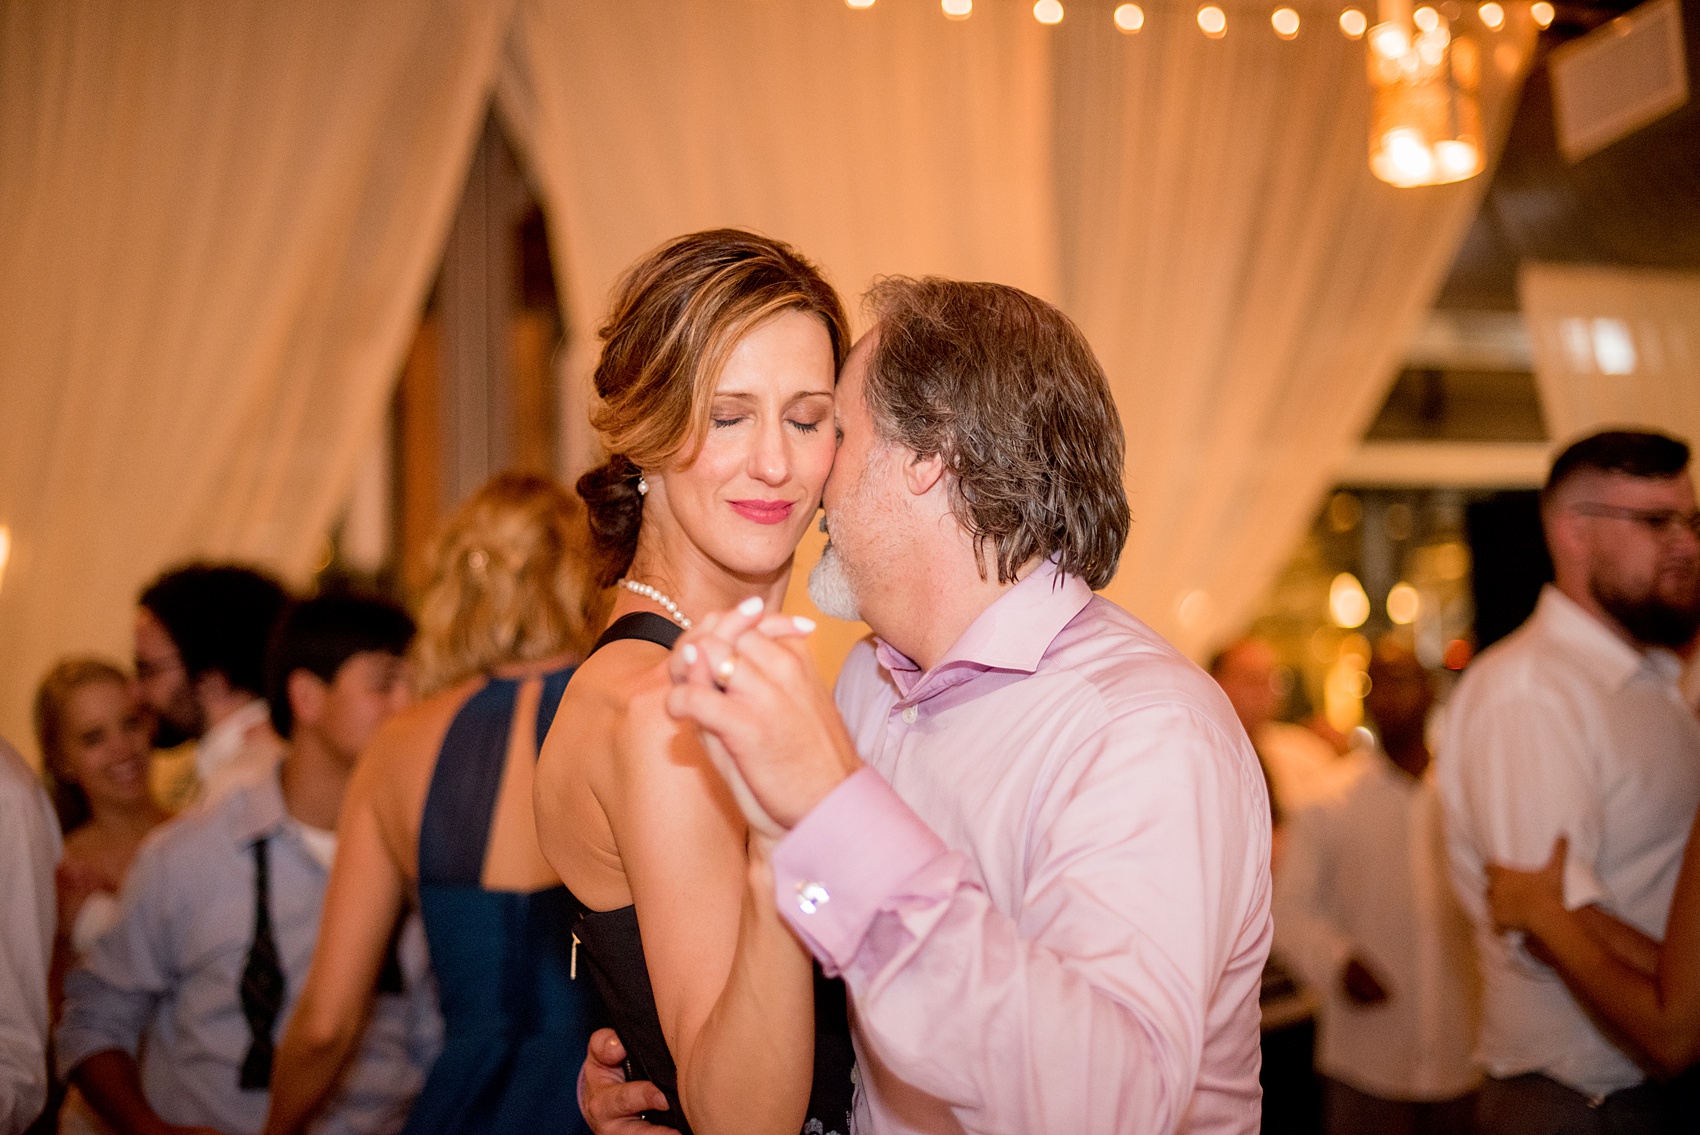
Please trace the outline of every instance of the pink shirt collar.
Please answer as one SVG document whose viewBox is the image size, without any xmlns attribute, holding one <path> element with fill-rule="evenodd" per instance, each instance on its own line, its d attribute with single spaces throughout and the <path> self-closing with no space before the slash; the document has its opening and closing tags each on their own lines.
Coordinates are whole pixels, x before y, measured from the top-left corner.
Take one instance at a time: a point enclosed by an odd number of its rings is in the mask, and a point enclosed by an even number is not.
<svg viewBox="0 0 1700 1135">
<path fill-rule="evenodd" d="M 990 669 L 1034 673 L 1056 637 L 1092 599 L 1092 591 L 1081 577 L 1057 572 L 1055 560 L 1047 560 L 1008 590 L 980 614 L 933 668 L 923 673 L 915 662 L 876 636 L 877 659 L 889 673 L 903 703 L 920 702 Z"/>
</svg>

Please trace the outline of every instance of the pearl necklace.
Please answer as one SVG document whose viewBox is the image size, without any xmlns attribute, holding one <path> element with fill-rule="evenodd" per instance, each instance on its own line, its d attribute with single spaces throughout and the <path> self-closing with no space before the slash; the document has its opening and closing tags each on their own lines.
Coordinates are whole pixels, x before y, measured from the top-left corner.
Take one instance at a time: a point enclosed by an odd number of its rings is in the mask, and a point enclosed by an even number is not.
<svg viewBox="0 0 1700 1135">
<path fill-rule="evenodd" d="M 674 600 L 653 586 L 626 578 L 622 578 L 616 581 L 618 585 L 636 594 L 650 599 L 662 608 L 672 620 L 683 629 L 688 630 L 692 628 L 692 621 L 682 613 Z"/>
</svg>

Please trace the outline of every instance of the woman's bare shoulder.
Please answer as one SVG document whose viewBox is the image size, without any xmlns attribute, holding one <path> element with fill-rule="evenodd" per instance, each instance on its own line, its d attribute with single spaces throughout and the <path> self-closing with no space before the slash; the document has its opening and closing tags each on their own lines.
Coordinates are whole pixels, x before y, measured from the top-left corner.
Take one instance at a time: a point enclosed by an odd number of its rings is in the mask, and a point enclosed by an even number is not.
<svg viewBox="0 0 1700 1135">
<path fill-rule="evenodd" d="M 374 735 L 367 750 L 367 758 L 392 772 L 401 772 L 412 766 L 433 764 L 450 724 L 465 702 L 485 683 L 482 677 L 474 677 L 412 704 L 389 717 Z"/>
</svg>

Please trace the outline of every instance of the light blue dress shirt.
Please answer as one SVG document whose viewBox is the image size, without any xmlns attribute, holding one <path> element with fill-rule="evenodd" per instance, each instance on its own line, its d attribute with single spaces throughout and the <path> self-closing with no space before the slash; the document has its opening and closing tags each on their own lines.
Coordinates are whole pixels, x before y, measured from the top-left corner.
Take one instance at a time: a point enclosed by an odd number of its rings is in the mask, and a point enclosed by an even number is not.
<svg viewBox="0 0 1700 1135">
<path fill-rule="evenodd" d="M 170 1124 L 211 1126 L 236 1135 L 261 1130 L 270 1093 L 239 1088 L 239 1070 L 251 1038 L 237 994 L 255 923 L 253 843 L 268 836 L 271 919 L 288 986 L 276 1036 L 280 1041 L 305 982 L 316 942 L 328 874 L 286 812 L 276 773 L 157 829 L 144 843 L 125 881 L 119 922 L 97 942 L 67 979 L 64 1013 L 56 1034 L 56 1055 L 62 1076 L 99 1051 L 118 1049 L 137 1056 L 145 1095 L 156 1112 Z M 398 952 L 407 992 L 377 995 L 366 1032 L 335 1095 L 310 1129 L 313 1135 L 387 1135 L 400 1129 L 441 1042 L 442 1027 L 419 919 L 413 914 L 403 931 Z"/>
</svg>

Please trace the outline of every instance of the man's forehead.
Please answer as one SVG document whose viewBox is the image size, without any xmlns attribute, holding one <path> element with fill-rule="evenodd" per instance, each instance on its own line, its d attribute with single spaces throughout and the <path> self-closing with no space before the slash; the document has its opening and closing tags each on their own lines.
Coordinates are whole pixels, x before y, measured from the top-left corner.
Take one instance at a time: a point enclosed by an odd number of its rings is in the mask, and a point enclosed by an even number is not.
<svg viewBox="0 0 1700 1135">
<path fill-rule="evenodd" d="M 1577 477 L 1578 496 L 1587 496 L 1608 503 L 1631 507 L 1660 508 L 1692 508 L 1696 498 L 1690 474 L 1686 471 L 1669 478 L 1638 477 L 1614 471 L 1590 471 Z"/>
</svg>

